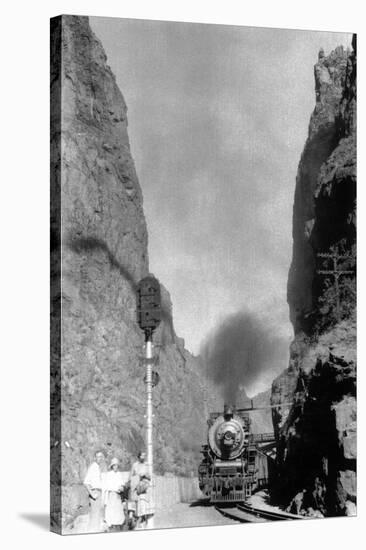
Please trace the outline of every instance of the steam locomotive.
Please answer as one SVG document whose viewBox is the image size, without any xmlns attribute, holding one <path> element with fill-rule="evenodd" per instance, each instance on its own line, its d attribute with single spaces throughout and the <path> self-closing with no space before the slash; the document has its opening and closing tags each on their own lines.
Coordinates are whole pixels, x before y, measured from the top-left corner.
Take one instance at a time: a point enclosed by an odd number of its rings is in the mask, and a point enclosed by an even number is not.
<svg viewBox="0 0 366 550">
<path fill-rule="evenodd" d="M 248 412 L 254 408 L 236 410 L 229 405 L 224 405 L 224 412 L 211 413 L 208 422 L 208 443 L 203 445 L 201 451 L 203 458 L 198 468 L 199 486 L 204 495 L 213 503 L 243 502 L 257 489 L 265 486 L 268 482 L 269 460 L 268 456 L 265 452 L 265 444 L 271 444 L 274 440 L 273 434 L 258 434 L 254 435 L 251 431 L 251 420 Z"/>
</svg>

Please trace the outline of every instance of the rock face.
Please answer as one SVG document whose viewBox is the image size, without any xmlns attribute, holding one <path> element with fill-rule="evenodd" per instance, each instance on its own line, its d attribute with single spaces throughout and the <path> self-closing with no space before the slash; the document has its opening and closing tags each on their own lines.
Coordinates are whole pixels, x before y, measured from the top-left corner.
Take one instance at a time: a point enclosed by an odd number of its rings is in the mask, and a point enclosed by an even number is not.
<svg viewBox="0 0 366 550">
<path fill-rule="evenodd" d="M 51 91 L 52 113 L 51 158 L 51 187 L 53 195 L 51 210 L 51 278 L 52 286 L 51 309 L 51 458 L 53 467 L 51 477 L 52 517 L 59 529 L 61 512 L 64 524 L 86 508 L 87 495 L 82 483 L 88 465 L 97 449 L 102 448 L 109 457 L 118 456 L 122 462 L 122 469 L 128 469 L 135 454 L 144 444 L 145 422 L 145 396 L 143 356 L 143 335 L 136 322 L 136 283 L 149 273 L 146 225 L 143 210 L 142 194 L 131 155 L 127 131 L 126 105 L 110 69 L 101 43 L 92 32 L 86 17 L 62 16 L 51 22 Z M 160 382 L 154 391 L 155 439 L 154 459 L 157 473 L 191 474 L 196 469 L 199 459 L 199 443 L 204 442 L 206 422 L 203 399 L 203 381 L 197 361 L 184 348 L 183 341 L 175 336 L 169 293 L 162 286 L 163 320 L 155 336 Z M 62 482 L 62 495 L 57 489 Z M 58 419 L 61 410 L 62 424 Z"/>
<path fill-rule="evenodd" d="M 323 480 L 326 486 L 325 513 L 331 515 L 344 515 L 354 508 L 356 497 L 356 290 L 355 282 L 356 250 L 356 40 L 354 36 L 352 52 L 339 47 L 326 58 L 322 49 L 314 69 L 315 79 L 316 105 L 310 121 L 308 138 L 298 167 L 293 215 L 293 257 L 288 280 L 288 300 L 295 336 L 290 352 L 289 368 L 273 382 L 271 403 L 280 406 L 273 411 L 273 420 L 277 443 L 278 480 L 273 494 L 286 503 L 302 488 L 313 489 L 316 476 Z"/>
</svg>

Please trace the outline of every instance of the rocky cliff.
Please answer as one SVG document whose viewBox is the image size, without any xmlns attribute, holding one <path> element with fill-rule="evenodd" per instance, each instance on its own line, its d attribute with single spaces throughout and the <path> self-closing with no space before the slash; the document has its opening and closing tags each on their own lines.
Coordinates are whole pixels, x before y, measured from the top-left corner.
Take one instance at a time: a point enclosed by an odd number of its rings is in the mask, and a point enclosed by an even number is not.
<svg viewBox="0 0 366 550">
<path fill-rule="evenodd" d="M 143 198 L 131 154 L 127 130 L 127 108 L 107 61 L 102 45 L 90 29 L 87 17 L 61 16 L 51 22 L 51 186 L 53 197 L 51 208 L 51 355 L 51 456 L 53 467 L 51 476 L 53 519 L 59 524 L 61 508 L 66 522 L 82 510 L 87 503 L 86 492 L 81 483 L 95 450 L 102 448 L 109 456 L 119 456 L 123 469 L 128 469 L 135 453 L 144 445 L 145 421 L 145 396 L 143 356 L 143 335 L 136 322 L 135 284 L 149 272 L 148 255 L 148 236 L 143 210 Z M 200 445 L 205 439 L 205 413 L 203 399 L 203 381 L 197 361 L 185 350 L 183 341 L 175 335 L 172 318 L 172 307 L 168 293 L 162 286 L 163 320 L 155 336 L 160 382 L 154 390 L 155 466 L 157 473 L 191 474 L 197 467 Z M 62 496 L 57 491 L 57 485 L 62 482 Z M 62 424 L 57 419 L 61 410 Z"/>
<path fill-rule="evenodd" d="M 277 442 L 278 477 L 274 495 L 285 504 L 299 491 L 305 488 L 310 494 L 319 479 L 326 485 L 323 491 L 324 506 L 322 512 L 326 515 L 341 515 L 354 513 L 356 497 L 356 234 L 356 40 L 354 36 L 352 52 L 339 47 L 326 57 L 322 49 L 314 69 L 316 104 L 310 121 L 308 138 L 298 167 L 293 214 L 293 257 L 288 280 L 288 300 L 295 336 L 290 352 L 289 368 L 273 382 L 271 403 L 280 406 L 272 413 Z"/>
</svg>

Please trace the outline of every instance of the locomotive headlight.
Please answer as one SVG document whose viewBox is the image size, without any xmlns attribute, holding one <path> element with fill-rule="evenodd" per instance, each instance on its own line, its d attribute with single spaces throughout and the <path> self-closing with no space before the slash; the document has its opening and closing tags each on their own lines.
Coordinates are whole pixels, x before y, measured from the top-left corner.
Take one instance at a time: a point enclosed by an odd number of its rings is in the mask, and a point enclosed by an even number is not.
<svg viewBox="0 0 366 550">
<path fill-rule="evenodd" d="M 224 431 L 222 439 L 225 446 L 231 446 L 234 444 L 235 438 L 236 433 L 232 426 L 228 426 Z"/>
</svg>

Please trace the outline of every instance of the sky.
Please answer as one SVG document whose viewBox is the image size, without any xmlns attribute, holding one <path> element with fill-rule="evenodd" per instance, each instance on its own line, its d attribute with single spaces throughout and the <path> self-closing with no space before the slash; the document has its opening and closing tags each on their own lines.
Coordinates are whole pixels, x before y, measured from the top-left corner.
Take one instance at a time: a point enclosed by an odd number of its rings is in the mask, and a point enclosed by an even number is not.
<svg viewBox="0 0 366 550">
<path fill-rule="evenodd" d="M 167 22 L 90 17 L 91 27 L 104 46 L 108 61 L 128 106 L 128 129 L 132 153 L 144 199 L 144 210 L 148 227 L 150 270 L 171 293 L 176 334 L 185 339 L 186 347 L 197 355 L 206 336 L 227 316 L 240 312 L 253 312 L 270 324 L 290 343 L 293 335 L 286 298 L 286 288 L 292 250 L 292 210 L 297 167 L 306 140 L 310 115 L 315 105 L 313 68 L 321 47 L 328 53 L 338 45 L 350 46 L 351 35 L 342 33 Z M 285 355 L 282 364 L 275 368 L 279 372 L 288 366 Z"/>
</svg>

